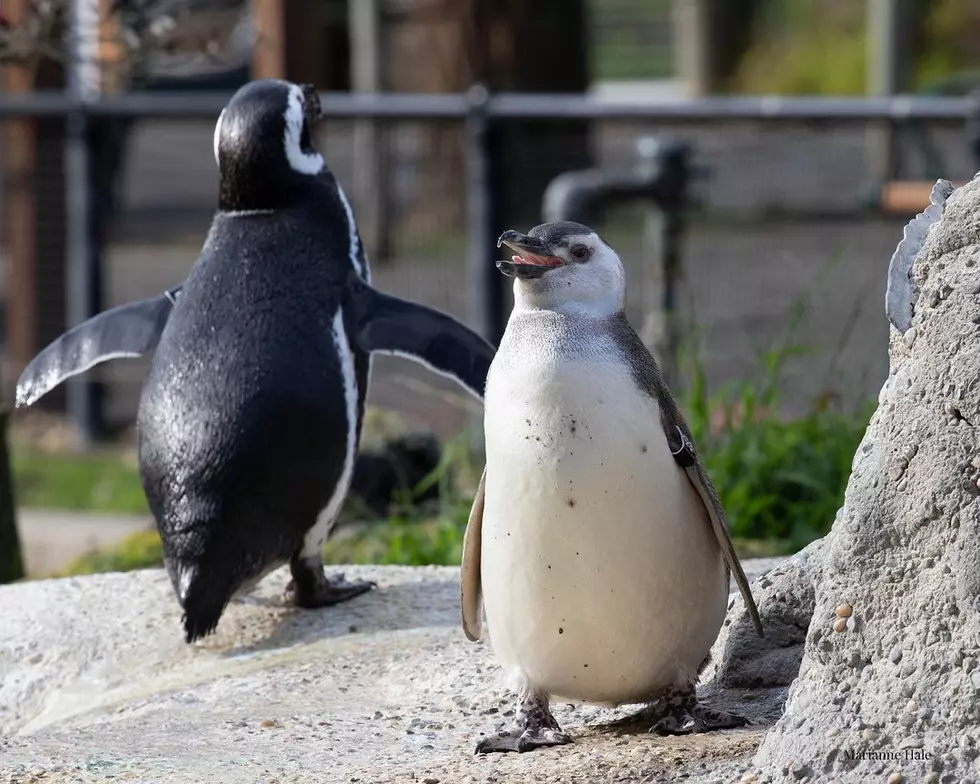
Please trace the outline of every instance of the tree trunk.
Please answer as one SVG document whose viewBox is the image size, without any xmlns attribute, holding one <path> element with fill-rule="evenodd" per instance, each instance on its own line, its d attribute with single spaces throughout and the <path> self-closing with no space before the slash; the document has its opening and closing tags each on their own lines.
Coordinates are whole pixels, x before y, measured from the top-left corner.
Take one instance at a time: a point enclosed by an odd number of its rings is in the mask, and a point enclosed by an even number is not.
<svg viewBox="0 0 980 784">
<path fill-rule="evenodd" d="M 66 229 L 63 149 L 65 133 L 65 118 L 56 117 L 12 118 L 6 121 L 6 154 L 4 158 L 4 236 L 10 256 L 7 325 L 9 340 L 8 356 L 16 372 L 49 342 L 61 334 L 66 326 L 65 291 L 66 250 L 64 238 Z M 62 66 L 50 59 L 42 59 L 35 70 L 12 65 L 2 69 L 3 90 L 13 93 L 64 88 L 64 75 Z M 63 412 L 65 403 L 65 387 L 58 387 L 38 402 L 38 408 Z M 18 2 L 5 9 L 15 23 L 26 13 L 26 2 Z"/>
<path fill-rule="evenodd" d="M 0 410 L 0 585 L 21 579 L 24 575 L 24 568 L 19 537 L 16 524 L 13 485 L 6 436 L 10 413 L 8 410 Z"/>
<path fill-rule="evenodd" d="M 429 2 L 415 4 L 391 30 L 388 82 L 394 91 L 461 92 L 480 81 L 492 91 L 583 93 L 590 82 L 584 0 L 460 0 L 453 2 Z M 500 125 L 497 137 L 498 160 L 493 172 L 503 230 L 509 226 L 529 228 L 540 221 L 542 192 L 553 177 L 566 170 L 589 166 L 588 123 L 564 120 L 516 121 Z M 437 226 L 460 225 L 465 212 L 462 137 L 460 126 L 428 123 L 420 129 L 422 176 L 415 185 L 418 198 L 406 199 L 408 226 L 421 228 L 429 218 Z"/>
</svg>

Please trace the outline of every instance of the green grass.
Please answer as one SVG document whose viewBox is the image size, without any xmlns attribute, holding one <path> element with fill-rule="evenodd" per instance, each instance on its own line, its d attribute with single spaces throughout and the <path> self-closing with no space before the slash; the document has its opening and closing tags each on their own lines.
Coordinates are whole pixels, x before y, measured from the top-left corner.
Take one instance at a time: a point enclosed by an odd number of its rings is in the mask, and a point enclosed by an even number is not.
<svg viewBox="0 0 980 784">
<path fill-rule="evenodd" d="M 684 399 L 684 408 L 707 469 L 721 497 L 733 537 L 751 541 L 779 540 L 785 552 L 794 552 L 828 531 L 842 502 L 854 455 L 875 406 L 871 400 L 849 412 L 832 409 L 825 398 L 815 400 L 806 415 L 787 420 L 779 416 L 778 384 L 731 385 L 710 396 L 706 395 L 703 374 L 698 371 L 691 391 Z M 772 368 L 783 361 L 778 351 L 766 355 L 767 364 Z"/>
<path fill-rule="evenodd" d="M 122 455 L 116 450 L 87 454 L 54 453 L 32 449 L 15 441 L 13 445 L 12 464 L 15 496 L 18 506 L 74 509 L 79 510 L 118 513 L 144 514 L 148 512 L 147 504 L 140 484 L 135 457 Z"/>
<path fill-rule="evenodd" d="M 76 559 L 60 573 L 65 576 L 118 571 L 128 571 L 162 566 L 163 562 L 161 541 L 156 531 L 142 531 L 131 534 L 115 547 L 86 554 Z"/>
<path fill-rule="evenodd" d="M 849 0 L 766 0 L 754 31 L 752 42 L 731 82 L 731 91 L 758 94 L 857 95 L 865 94 L 868 50 L 866 3 Z M 980 54 L 976 46 L 976 30 L 980 20 L 980 8 L 974 0 L 919 0 L 914 6 L 916 32 L 910 53 L 910 90 L 926 89 L 959 73 L 980 69 Z"/>
</svg>

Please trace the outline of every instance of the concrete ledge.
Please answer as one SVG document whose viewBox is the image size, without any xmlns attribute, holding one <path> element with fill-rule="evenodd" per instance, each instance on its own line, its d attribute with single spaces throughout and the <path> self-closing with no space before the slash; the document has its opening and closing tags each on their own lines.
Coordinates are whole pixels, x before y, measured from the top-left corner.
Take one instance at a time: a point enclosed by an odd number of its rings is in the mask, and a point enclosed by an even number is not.
<svg viewBox="0 0 980 784">
<path fill-rule="evenodd" d="M 215 635 L 193 646 L 182 642 L 178 608 L 164 571 L 156 570 L 30 582 L 0 588 L 0 768 L 9 781 L 79 781 L 227 782 L 330 781 L 395 782 L 576 781 L 632 782 L 688 770 L 689 780 L 736 780 L 762 739 L 762 727 L 679 739 L 612 733 L 600 724 L 632 711 L 557 705 L 556 717 L 575 739 L 573 746 L 531 754 L 475 757 L 472 752 L 479 735 L 508 720 L 512 697 L 486 643 L 468 644 L 458 626 L 458 569 L 440 567 L 346 567 L 348 575 L 378 581 L 378 590 L 338 607 L 298 612 L 282 602 L 287 573 L 280 569 L 228 609 Z M 775 702 L 767 696 L 749 694 L 750 706 L 761 720 L 771 720 Z M 746 561 L 750 579 L 776 564 L 778 558 Z"/>
</svg>

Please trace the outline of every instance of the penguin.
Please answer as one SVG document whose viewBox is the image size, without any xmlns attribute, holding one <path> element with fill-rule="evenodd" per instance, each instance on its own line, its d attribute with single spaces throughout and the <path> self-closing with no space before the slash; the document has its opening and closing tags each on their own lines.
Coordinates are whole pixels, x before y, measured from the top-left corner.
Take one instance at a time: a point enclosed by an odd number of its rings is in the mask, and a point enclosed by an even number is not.
<svg viewBox="0 0 980 784">
<path fill-rule="evenodd" d="M 624 315 L 625 273 L 618 254 L 593 229 L 575 222 L 539 224 L 526 235 L 509 229 L 498 240 L 515 254 L 496 266 L 513 280 L 514 306 L 488 375 L 484 397 L 486 462 L 466 528 L 461 571 L 461 623 L 468 640 L 480 640 L 484 611 L 494 655 L 518 686 L 516 719 L 512 727 L 481 739 L 477 753 L 520 752 L 572 742 L 549 711 L 550 697 L 605 705 L 647 703 L 655 732 L 670 734 L 742 726 L 745 718 L 708 709 L 697 702 L 695 686 L 727 612 L 730 575 L 734 575 L 759 636 L 764 634 L 756 607 L 731 541 L 721 503 L 697 453 L 690 430 L 663 379 L 659 367 Z"/>
<path fill-rule="evenodd" d="M 154 353 L 142 388 L 137 418 L 139 474 L 162 540 L 165 565 L 181 607 L 188 644 L 213 632 L 229 600 L 286 562 L 292 572 L 287 594 L 298 607 L 315 608 L 343 602 L 369 590 L 373 584 L 324 574 L 321 549 L 335 522 L 352 480 L 373 353 L 402 354 L 450 377 L 479 399 L 494 350 L 490 343 L 448 315 L 373 289 L 368 261 L 348 198 L 312 142 L 311 128 L 321 115 L 316 90 L 280 80 L 256 80 L 240 88 L 217 118 L 213 148 L 220 175 L 217 210 L 201 252 L 184 283 L 156 297 L 115 308 L 78 325 L 45 348 L 24 370 L 17 385 L 17 406 L 27 406 L 67 378 L 109 359 Z"/>
</svg>

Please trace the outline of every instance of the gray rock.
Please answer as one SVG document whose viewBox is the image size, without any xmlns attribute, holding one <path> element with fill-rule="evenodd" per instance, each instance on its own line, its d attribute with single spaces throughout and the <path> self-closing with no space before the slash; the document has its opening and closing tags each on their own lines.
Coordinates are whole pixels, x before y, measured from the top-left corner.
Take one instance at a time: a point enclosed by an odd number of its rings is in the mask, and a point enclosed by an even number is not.
<svg viewBox="0 0 980 784">
<path fill-rule="evenodd" d="M 764 621 L 765 638 L 758 637 L 740 595 L 735 594 L 714 650 L 718 652 L 718 659 L 703 673 L 707 688 L 760 688 L 787 687 L 798 676 L 807 630 L 815 608 L 814 587 L 819 577 L 820 559 L 825 539 L 813 543 L 787 561 L 765 574 L 753 584 L 752 589 L 760 614 Z"/>
<path fill-rule="evenodd" d="M 604 726 L 636 711 L 636 706 L 613 710 L 590 706 L 555 705 L 555 716 L 577 741 L 555 753 L 474 757 L 478 736 L 507 722 L 513 696 L 487 645 L 467 643 L 458 625 L 458 568 L 347 567 L 348 576 L 378 581 L 379 589 L 340 606 L 303 612 L 287 606 L 282 597 L 288 572 L 280 569 L 262 581 L 254 592 L 229 606 L 215 634 L 192 646 L 182 643 L 178 609 L 164 571 L 154 570 L 30 582 L 0 587 L 0 782 L 223 782 L 438 782 L 457 784 L 492 781 L 580 782 L 737 781 L 763 737 L 761 727 L 682 738 L 657 738 L 642 731 L 626 735 Z M 774 707 L 763 699 L 746 712 L 763 721 Z M 775 563 L 767 560 L 745 562 L 750 579 Z M 717 697 L 737 701 L 744 691 Z"/>
<path fill-rule="evenodd" d="M 939 179 L 933 187 L 930 196 L 930 205 L 904 227 L 903 238 L 898 245 L 889 263 L 886 291 L 886 314 L 891 324 L 903 334 L 910 328 L 913 312 L 913 305 L 916 291 L 913 282 L 913 269 L 917 256 L 923 247 L 930 228 L 942 215 L 945 202 L 954 189 L 948 180 Z"/>
<path fill-rule="evenodd" d="M 790 688 L 784 714 L 770 731 L 754 759 L 761 780 L 881 782 L 898 773 L 903 781 L 980 782 L 980 567 L 980 393 L 980 177 L 950 195 L 940 220 L 930 229 L 912 270 L 917 297 L 909 331 L 892 330 L 889 376 L 880 394 L 879 404 L 854 459 L 843 506 L 821 549 L 819 576 L 800 675 Z M 729 677 L 740 670 L 735 665 L 722 664 Z"/>
</svg>

